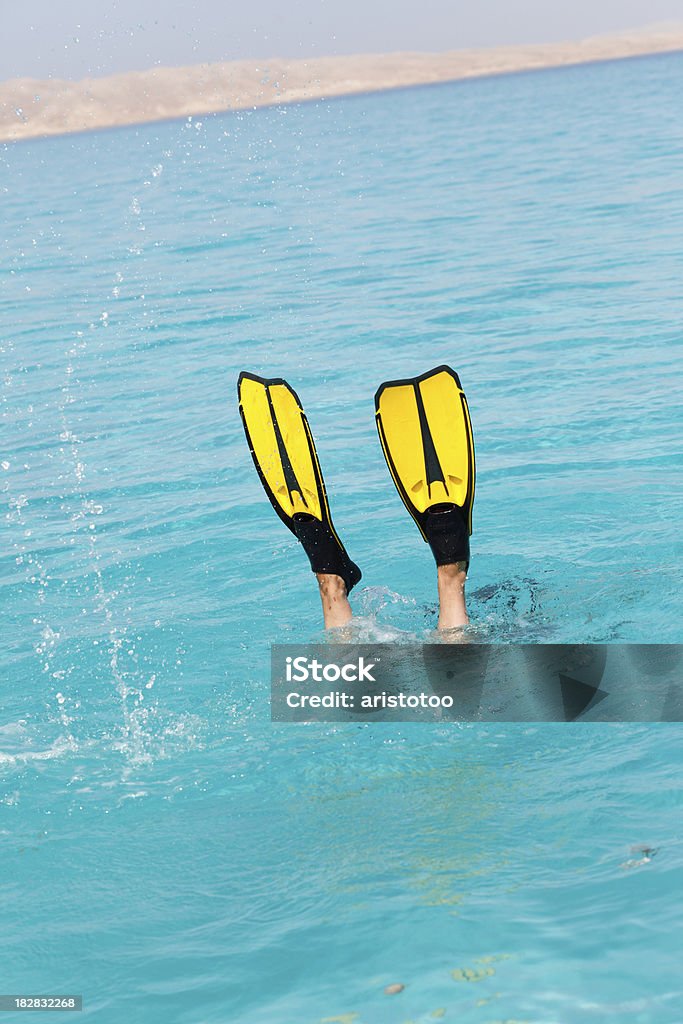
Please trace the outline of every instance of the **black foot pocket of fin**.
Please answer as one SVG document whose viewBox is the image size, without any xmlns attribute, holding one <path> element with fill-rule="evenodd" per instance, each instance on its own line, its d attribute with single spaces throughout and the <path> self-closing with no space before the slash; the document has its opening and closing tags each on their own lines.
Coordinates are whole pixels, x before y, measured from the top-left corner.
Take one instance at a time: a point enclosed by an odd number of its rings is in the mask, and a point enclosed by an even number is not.
<svg viewBox="0 0 683 1024">
<path fill-rule="evenodd" d="M 293 519 L 293 530 L 308 556 L 313 572 L 320 574 L 332 574 L 340 576 L 344 581 L 348 594 L 360 580 L 362 576 L 361 570 L 349 557 L 345 549 L 332 530 L 327 524 L 311 516 L 298 514 Z"/>
<path fill-rule="evenodd" d="M 424 520 L 425 533 L 438 567 L 459 562 L 464 562 L 469 565 L 470 553 L 468 529 L 463 514 L 463 510 L 456 505 L 446 503 L 433 506 L 427 510 Z"/>
</svg>

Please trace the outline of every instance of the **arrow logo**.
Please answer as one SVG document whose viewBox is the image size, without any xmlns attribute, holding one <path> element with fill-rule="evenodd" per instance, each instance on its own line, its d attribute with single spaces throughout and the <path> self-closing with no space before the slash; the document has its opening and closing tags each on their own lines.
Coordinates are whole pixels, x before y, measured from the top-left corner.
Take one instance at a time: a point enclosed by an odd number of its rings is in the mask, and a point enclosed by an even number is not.
<svg viewBox="0 0 683 1024">
<path fill-rule="evenodd" d="M 564 711 L 565 721 L 574 721 L 584 713 L 591 704 L 594 708 L 605 699 L 609 694 L 597 687 L 559 672 L 562 702 Z"/>
</svg>

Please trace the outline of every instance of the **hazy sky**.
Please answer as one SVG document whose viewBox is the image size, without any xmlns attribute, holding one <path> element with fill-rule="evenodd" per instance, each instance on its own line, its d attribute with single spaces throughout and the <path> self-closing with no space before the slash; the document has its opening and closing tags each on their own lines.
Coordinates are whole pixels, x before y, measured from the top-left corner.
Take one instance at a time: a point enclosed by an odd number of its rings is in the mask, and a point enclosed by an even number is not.
<svg viewBox="0 0 683 1024">
<path fill-rule="evenodd" d="M 443 50 L 464 47 L 572 39 L 664 21 L 683 21 L 682 0 L 444 0 L 0 0 L 3 43 L 0 52 L 0 80 L 21 76 L 77 78 L 162 65 L 177 65 L 242 58 L 319 55 L 404 50 Z"/>
</svg>

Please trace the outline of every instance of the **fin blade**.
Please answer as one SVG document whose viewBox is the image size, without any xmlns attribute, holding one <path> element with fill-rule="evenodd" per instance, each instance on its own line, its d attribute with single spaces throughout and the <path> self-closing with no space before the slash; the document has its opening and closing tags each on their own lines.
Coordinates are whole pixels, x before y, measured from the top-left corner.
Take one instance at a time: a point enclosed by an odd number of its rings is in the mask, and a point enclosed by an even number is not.
<svg viewBox="0 0 683 1024">
<path fill-rule="evenodd" d="M 441 366 L 415 378 L 387 382 L 381 385 L 375 397 L 377 426 L 386 460 L 397 488 L 408 510 L 425 538 L 425 517 L 429 508 L 437 504 L 454 504 L 463 510 L 470 534 L 475 477 L 474 444 L 466 400 L 457 374 L 448 366 Z"/>
<path fill-rule="evenodd" d="M 304 512 L 321 521 L 326 517 L 327 504 L 316 454 L 306 419 L 297 396 L 285 381 L 279 379 L 267 380 L 243 372 L 238 381 L 239 406 L 253 459 L 265 490 L 276 512 L 290 528 L 295 515 Z"/>
</svg>

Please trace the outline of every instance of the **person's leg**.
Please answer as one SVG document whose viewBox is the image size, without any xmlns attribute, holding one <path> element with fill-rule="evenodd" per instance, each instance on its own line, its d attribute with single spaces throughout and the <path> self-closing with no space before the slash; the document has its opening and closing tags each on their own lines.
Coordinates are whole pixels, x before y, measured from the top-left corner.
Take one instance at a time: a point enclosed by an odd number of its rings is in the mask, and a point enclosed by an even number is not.
<svg viewBox="0 0 683 1024">
<path fill-rule="evenodd" d="M 465 601 L 466 562 L 461 561 L 437 567 L 437 576 L 439 603 L 439 609 L 438 630 L 447 630 L 467 625 L 469 621 Z"/>
<path fill-rule="evenodd" d="M 349 603 L 346 584 L 340 576 L 333 574 L 317 573 L 316 577 L 318 582 L 324 619 L 324 625 L 326 629 L 342 626 L 348 623 L 352 617 L 352 611 Z"/>
</svg>

